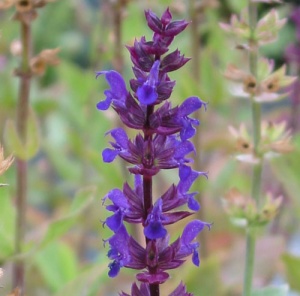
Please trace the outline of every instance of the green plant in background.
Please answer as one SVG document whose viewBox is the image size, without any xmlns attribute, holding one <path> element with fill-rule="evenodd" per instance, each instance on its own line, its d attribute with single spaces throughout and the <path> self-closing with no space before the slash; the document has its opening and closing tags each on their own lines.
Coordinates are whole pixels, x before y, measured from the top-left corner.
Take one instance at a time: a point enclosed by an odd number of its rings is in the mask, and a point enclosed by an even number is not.
<svg viewBox="0 0 300 296">
<path fill-rule="evenodd" d="M 273 9 L 259 20 L 257 7 L 260 2 L 279 2 L 277 1 L 255 1 L 249 0 L 247 9 L 240 16 L 232 15 L 230 24 L 220 24 L 223 29 L 239 39 L 238 48 L 248 53 L 248 64 L 244 69 L 230 64 L 224 73 L 226 78 L 232 81 L 231 88 L 232 93 L 237 96 L 248 98 L 251 106 L 252 120 L 252 136 L 251 138 L 245 126 L 241 125 L 239 129 L 231 128 L 231 132 L 235 138 L 238 151 L 237 159 L 252 166 L 252 185 L 250 197 L 246 197 L 236 189 L 232 189 L 225 197 L 225 207 L 233 222 L 246 228 L 246 253 L 243 294 L 245 296 L 270 294 L 266 288 L 262 294 L 262 291 L 254 292 L 252 283 L 255 258 L 255 241 L 260 228 L 272 221 L 277 213 L 283 197 L 273 197 L 270 192 L 262 198 L 261 190 L 263 162 L 267 159 L 285 153 L 292 152 L 291 137 L 290 132 L 286 130 L 286 124 L 266 122 L 262 121 L 261 109 L 262 103 L 277 101 L 287 96 L 288 92 L 282 92 L 282 90 L 293 83 L 296 78 L 285 75 L 286 70 L 285 65 L 274 71 L 274 61 L 260 57 L 259 52 L 260 47 L 273 42 L 278 38 L 278 32 L 285 23 L 287 19 L 280 19 L 277 11 Z M 285 295 L 286 289 L 278 288 L 278 295 Z M 272 289 L 275 294 L 276 288 Z"/>
<path fill-rule="evenodd" d="M 27 162 L 36 154 L 39 145 L 37 123 L 30 109 L 30 96 L 31 78 L 35 75 L 42 75 L 45 71 L 46 65 L 57 65 L 58 61 L 56 54 L 59 50 L 44 50 L 36 56 L 32 58 L 32 33 L 31 24 L 37 16 L 37 9 L 46 5 L 51 1 L 44 0 L 42 1 L 6 1 L 0 8 L 7 9 L 14 5 L 15 12 L 12 18 L 20 23 L 20 65 L 15 71 L 15 75 L 20 78 L 19 94 L 16 115 L 16 124 L 9 122 L 7 130 L 8 143 L 16 156 L 16 164 L 17 168 L 16 177 L 16 206 L 17 210 L 16 217 L 15 254 L 17 256 L 23 252 L 23 247 L 26 228 L 26 216 L 28 183 Z M 20 295 L 24 295 L 25 273 L 24 259 L 18 258 L 15 261 L 13 271 L 13 286 L 20 290 Z"/>
</svg>

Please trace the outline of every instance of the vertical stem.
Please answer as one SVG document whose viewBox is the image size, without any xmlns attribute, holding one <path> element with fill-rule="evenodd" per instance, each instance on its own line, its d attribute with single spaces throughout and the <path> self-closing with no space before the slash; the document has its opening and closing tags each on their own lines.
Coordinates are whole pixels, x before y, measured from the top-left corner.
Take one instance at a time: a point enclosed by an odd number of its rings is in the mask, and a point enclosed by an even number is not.
<svg viewBox="0 0 300 296">
<path fill-rule="evenodd" d="M 31 46 L 31 32 L 30 25 L 23 22 L 21 22 L 22 58 L 20 72 L 20 82 L 16 124 L 18 133 L 23 143 L 26 143 L 27 135 L 27 123 L 29 108 L 30 80 L 30 69 L 29 65 Z M 16 224 L 15 251 L 16 255 L 22 252 L 22 245 L 25 236 L 26 218 L 27 185 L 27 161 L 25 160 L 17 159 L 17 172 L 16 209 L 17 207 Z M 25 269 L 23 259 L 18 259 L 15 263 L 13 269 L 13 283 L 14 287 L 19 287 L 21 291 L 21 295 L 24 295 L 24 285 Z"/>
<path fill-rule="evenodd" d="M 251 99 L 252 115 L 253 136 L 254 152 L 255 156 L 259 159 L 259 163 L 254 165 L 253 169 L 252 178 L 252 187 L 251 194 L 257 205 L 259 205 L 261 185 L 262 163 L 259 154 L 259 146 L 261 134 L 261 107 L 259 103 L 255 102 L 253 95 Z M 252 289 L 252 284 L 254 268 L 255 256 L 255 234 L 250 230 L 252 229 L 248 227 L 246 235 L 246 257 L 244 279 L 244 283 L 243 296 L 250 296 Z M 257 74 L 258 52 L 257 46 L 253 39 L 250 40 L 249 65 L 250 71 L 253 76 L 257 78 Z M 254 33 L 257 23 L 257 4 L 252 2 L 249 0 L 248 6 L 249 18 L 249 24 L 251 32 L 253 38 Z"/>
<path fill-rule="evenodd" d="M 158 284 L 150 284 L 150 295 L 153 296 L 158 296 L 160 295 L 159 286 Z"/>
<path fill-rule="evenodd" d="M 196 5 L 195 0 L 190 0 L 189 13 L 191 22 L 190 26 L 191 38 L 191 45 L 192 61 L 193 61 L 191 65 L 192 69 L 193 76 L 194 76 L 196 81 L 199 82 L 200 80 L 200 66 L 199 68 L 200 62 L 200 37 L 198 33 L 198 26 L 199 24 L 197 16 Z"/>
<path fill-rule="evenodd" d="M 190 0 L 189 11 L 190 18 L 191 22 L 190 26 L 191 40 L 191 57 L 193 62 L 191 63 L 193 77 L 198 84 L 200 84 L 200 51 L 201 47 L 200 38 L 198 31 L 199 23 L 199 15 L 197 15 L 196 6 L 196 0 Z M 202 170 L 201 151 L 202 141 L 201 134 L 201 124 L 197 129 L 197 136 L 193 139 L 194 144 L 197 149 L 197 156 L 195 159 L 195 170 L 200 171 Z M 207 243 L 207 232 L 201 232 L 199 236 L 200 238 L 201 249 L 200 250 L 202 258 L 206 258 L 208 254 Z M 205 204 L 201 194 L 199 194 L 199 202 L 201 205 L 201 211 L 198 212 L 197 215 L 199 219 L 205 221 Z M 201 113 L 199 109 L 196 113 L 195 118 L 201 122 Z M 202 190 L 197 190 L 198 192 L 202 192 Z"/>
<path fill-rule="evenodd" d="M 122 52 L 123 48 L 122 43 L 122 16 L 123 0 L 118 0 L 113 7 L 114 27 L 115 44 L 114 51 L 114 55 L 115 69 L 120 73 L 122 73 L 123 69 L 123 57 Z"/>
<path fill-rule="evenodd" d="M 148 212 L 152 206 L 153 203 L 152 198 L 152 177 L 148 176 L 143 176 L 143 182 L 144 200 L 144 219 L 146 219 L 148 214 Z"/>
<path fill-rule="evenodd" d="M 144 202 L 144 220 L 146 220 L 149 211 L 152 207 L 153 203 L 152 190 L 152 176 L 143 175 L 143 180 Z M 146 121 L 144 127 L 144 141 L 151 142 L 152 140 L 152 134 L 148 134 L 149 124 L 149 119 L 154 110 L 154 106 L 150 105 L 148 107 L 147 105 L 147 110 Z M 160 295 L 159 284 L 150 284 L 150 296 L 158 296 Z M 146 239 L 146 243 L 147 245 L 150 241 L 147 237 Z M 153 270 L 154 273 L 157 270 Z"/>
<path fill-rule="evenodd" d="M 251 233 L 251 229 L 247 229 L 246 250 L 246 259 L 245 266 L 244 281 L 244 285 L 243 296 L 249 296 L 251 295 L 252 287 L 252 281 L 254 268 L 255 254 L 255 235 Z"/>
</svg>

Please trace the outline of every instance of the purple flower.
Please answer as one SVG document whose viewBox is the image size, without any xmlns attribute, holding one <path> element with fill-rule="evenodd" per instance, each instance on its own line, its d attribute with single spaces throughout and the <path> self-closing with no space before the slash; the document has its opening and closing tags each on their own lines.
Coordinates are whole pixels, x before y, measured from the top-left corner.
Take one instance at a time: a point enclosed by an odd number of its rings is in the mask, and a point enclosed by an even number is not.
<svg viewBox="0 0 300 296">
<path fill-rule="evenodd" d="M 128 137 L 125 131 L 121 128 L 116 128 L 106 133 L 106 135 L 109 134 L 114 138 L 116 142 L 114 143 L 112 142 L 110 143 L 114 149 L 107 148 L 103 150 L 102 155 L 104 161 L 109 163 L 113 161 L 118 154 L 123 153 L 121 152 L 126 153 L 128 150 Z"/>
<path fill-rule="evenodd" d="M 109 264 L 109 270 L 108 274 L 111 278 L 117 276 L 121 268 L 123 267 L 141 270 L 147 267 L 145 257 L 146 259 L 146 253 L 145 249 L 136 242 L 133 237 L 128 234 L 126 229 L 124 225 L 121 225 L 117 232 L 110 238 L 104 242 L 108 242 L 110 246 L 110 250 L 109 250 L 107 255 L 110 260 L 114 260 Z"/>
<path fill-rule="evenodd" d="M 206 110 L 207 103 L 203 102 L 203 101 L 196 97 L 189 97 L 179 106 L 171 109 L 171 105 L 168 101 L 161 107 L 154 112 L 150 122 L 159 134 L 171 134 L 176 132 L 180 132 L 180 136 L 182 141 L 184 141 L 194 136 L 195 130 L 194 125 L 199 125 L 199 121 L 188 116 L 204 106 L 205 110 Z"/>
<path fill-rule="evenodd" d="M 193 294 L 187 292 L 186 289 L 185 285 L 181 282 L 177 287 L 169 296 L 193 296 Z"/>
<path fill-rule="evenodd" d="M 145 283 L 141 283 L 141 285 L 139 289 L 136 283 L 134 283 L 131 288 L 131 292 L 132 293 L 128 294 L 124 292 L 120 293 L 120 296 L 150 296 L 150 290 L 149 285 Z"/>
<path fill-rule="evenodd" d="M 158 173 L 160 169 L 170 169 L 179 167 L 179 175 L 182 180 L 186 179 L 191 172 L 191 168 L 185 164 L 187 163 L 191 163 L 193 159 L 185 158 L 186 155 L 194 151 L 194 147 L 192 143 L 188 141 L 180 141 L 174 136 L 166 136 L 157 134 L 152 140 L 145 141 L 142 135 L 138 135 L 133 143 L 129 140 L 125 131 L 121 127 L 110 131 L 106 134 L 111 134 L 115 141 L 116 142 L 109 142 L 114 149 L 106 148 L 102 154 L 104 162 L 110 162 L 114 160 L 116 156 L 118 156 L 130 163 L 136 165 L 128 170 L 132 173 L 143 175 L 147 174 L 150 175 L 154 175 Z"/>
<path fill-rule="evenodd" d="M 189 193 L 188 192 L 194 182 L 198 177 L 198 176 L 202 175 L 208 178 L 207 173 L 203 172 L 192 171 L 189 175 L 185 180 L 181 180 L 178 184 L 177 189 L 179 193 L 180 199 L 184 200 L 188 205 L 189 209 L 194 210 L 192 211 L 197 211 L 201 208 L 199 204 L 194 198 L 197 192 Z"/>
<path fill-rule="evenodd" d="M 122 225 L 124 217 L 129 209 L 130 206 L 126 198 L 120 189 L 114 189 L 113 190 L 109 192 L 107 196 L 103 199 L 109 198 L 113 203 L 113 205 L 109 205 L 105 208 L 110 211 L 114 212 L 114 214 L 106 219 L 105 223 L 112 231 L 117 232 Z"/>
<path fill-rule="evenodd" d="M 180 133 L 181 140 L 186 140 L 194 136 L 195 134 L 195 129 L 192 125 L 199 125 L 199 121 L 195 119 L 190 118 L 187 116 L 199 109 L 200 109 L 203 105 L 206 111 L 206 105 L 208 104 L 195 97 L 191 97 L 187 99 L 179 106 L 178 115 L 178 117 L 181 122 L 182 126 Z"/>
<path fill-rule="evenodd" d="M 167 36 L 171 36 L 173 37 L 177 35 L 185 29 L 189 23 L 184 20 L 176 21 L 170 21 L 172 20 L 172 16 L 168 8 L 163 14 L 160 20 L 152 11 L 148 10 L 145 13 L 146 18 L 149 28 L 150 28 L 156 33 L 160 35 Z"/>
<path fill-rule="evenodd" d="M 142 201 L 143 191 L 142 184 L 139 180 L 140 176 L 136 174 L 136 182 L 134 191 L 126 182 L 123 187 L 123 191 L 116 189 L 111 190 L 103 199 L 105 202 L 108 198 L 112 203 L 112 204 L 106 206 L 106 210 L 113 212 L 113 215 L 106 219 L 105 223 L 112 231 L 117 232 L 122 225 L 124 221 L 131 223 L 141 223 L 142 221 L 144 210 L 143 199 Z"/>
<path fill-rule="evenodd" d="M 107 110 L 113 101 L 114 102 L 124 102 L 128 93 L 124 80 L 120 74 L 118 72 L 114 71 L 100 71 L 96 73 L 96 78 L 101 75 L 105 75 L 105 77 L 110 87 L 110 89 L 109 90 L 105 90 L 104 93 L 106 96 L 106 100 L 102 101 L 97 104 L 97 108 L 100 110 Z"/>
<path fill-rule="evenodd" d="M 198 220 L 194 220 L 186 225 L 182 234 L 180 242 L 181 242 L 180 249 L 174 258 L 179 259 L 184 258 L 192 254 L 192 259 L 193 263 L 198 267 L 200 263 L 199 256 L 198 252 L 199 244 L 198 242 L 193 242 L 194 238 L 195 239 L 199 232 L 201 232 L 204 228 L 206 225 L 210 230 L 211 224 Z"/>
<path fill-rule="evenodd" d="M 114 260 L 109 265 L 109 270 L 108 274 L 110 277 L 114 277 L 118 275 L 120 269 L 128 264 L 130 260 L 128 242 L 129 244 L 129 236 L 127 232 L 125 227 L 122 225 L 119 229 L 111 238 L 107 240 L 109 242 L 110 248 L 110 249 L 107 255 L 110 260 Z"/>
<path fill-rule="evenodd" d="M 155 61 L 150 71 L 150 73 L 147 79 L 143 85 L 138 88 L 136 93 L 139 100 L 141 104 L 148 105 L 152 104 L 157 100 L 158 96 L 156 89 L 159 82 L 158 79 L 160 62 L 159 61 Z"/>
<path fill-rule="evenodd" d="M 185 58 L 184 55 L 180 55 L 180 51 L 178 49 L 173 52 L 169 54 L 165 57 L 164 58 L 161 63 L 161 70 L 165 72 L 169 72 L 174 71 L 180 68 L 184 65 L 190 60 L 189 58 Z"/>
<path fill-rule="evenodd" d="M 147 226 L 144 228 L 144 232 L 145 236 L 149 239 L 155 239 L 165 237 L 167 233 L 167 230 L 163 227 L 162 220 L 164 218 L 162 215 L 162 201 L 163 200 L 159 199 L 154 206 L 152 211 L 151 212 L 148 216 L 146 223 Z"/>
</svg>

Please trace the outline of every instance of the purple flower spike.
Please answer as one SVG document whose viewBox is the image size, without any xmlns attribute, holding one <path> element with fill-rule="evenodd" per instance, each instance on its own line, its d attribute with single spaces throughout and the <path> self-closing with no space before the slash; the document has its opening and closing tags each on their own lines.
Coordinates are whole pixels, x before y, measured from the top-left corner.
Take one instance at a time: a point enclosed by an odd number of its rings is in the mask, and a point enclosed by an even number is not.
<svg viewBox="0 0 300 296">
<path fill-rule="evenodd" d="M 106 96 L 106 100 L 102 101 L 97 104 L 97 108 L 100 110 L 107 110 L 112 102 L 115 100 L 116 101 L 125 101 L 128 92 L 126 88 L 126 85 L 123 78 L 122 77 L 118 72 L 114 71 L 98 71 L 100 72 L 96 72 L 96 78 L 101 75 L 105 75 L 105 77 L 110 87 L 110 90 L 106 90 L 104 93 Z"/>
<path fill-rule="evenodd" d="M 133 78 L 129 80 L 130 91 L 127 91 L 124 79 L 117 71 L 97 71 L 97 76 L 104 75 L 110 88 L 104 91 L 105 99 L 97 104 L 97 109 L 106 110 L 111 106 L 126 127 L 133 130 L 128 132 L 130 139 L 123 128 L 115 128 L 108 132 L 114 140 L 110 142 L 110 147 L 102 151 L 103 162 L 111 162 L 118 156 L 130 166 L 126 168 L 134 177 L 134 187 L 125 181 L 122 189 L 113 189 L 104 198 L 106 210 L 112 212 L 103 224 L 114 232 L 113 236 L 105 241 L 110 245 L 108 256 L 111 261 L 109 265 L 109 277 L 116 277 L 123 267 L 139 270 L 135 277 L 141 284 L 132 284 L 130 293 L 121 292 L 119 296 L 147 296 L 160 294 L 159 285 L 167 281 L 170 276 L 167 271 L 181 266 L 188 256 L 192 256 L 193 263 L 198 266 L 200 262 L 198 251 L 199 244 L 195 239 L 205 226 L 210 227 L 210 224 L 197 220 L 191 222 L 186 225 L 181 236 L 170 244 L 170 236 L 165 225 L 171 225 L 193 214 L 200 209 L 195 192 L 189 192 L 195 180 L 201 175 L 207 177 L 207 173 L 194 171 L 191 164 L 196 151 L 194 146 L 189 139 L 195 135 L 199 121 L 190 115 L 202 107 L 206 108 L 206 103 L 196 97 L 189 97 L 179 106 L 172 107 L 171 97 L 176 81 L 172 80 L 170 73 L 179 69 L 189 61 L 177 48 L 170 53 L 169 48 L 176 36 L 187 27 L 188 22 L 184 20 L 174 21 L 168 7 L 160 18 L 150 10 L 144 12 L 148 26 L 153 32 L 152 39 L 148 40 L 144 36 L 134 41 L 133 45 L 127 47 L 132 62 Z M 179 178 L 178 184 L 171 184 L 163 194 L 154 197 L 153 192 L 155 177 L 162 170 L 178 168 Z M 140 245 L 126 230 L 127 223 L 138 224 L 143 228 L 145 246 Z M 182 282 L 169 296 L 193 296 L 186 289 Z"/>
<path fill-rule="evenodd" d="M 160 61 L 155 61 L 150 71 L 150 73 L 147 80 L 146 81 L 142 86 L 137 89 L 137 96 L 141 104 L 148 105 L 152 104 L 157 100 L 158 96 L 156 88 L 158 84 L 158 78 L 160 63 Z"/>
</svg>

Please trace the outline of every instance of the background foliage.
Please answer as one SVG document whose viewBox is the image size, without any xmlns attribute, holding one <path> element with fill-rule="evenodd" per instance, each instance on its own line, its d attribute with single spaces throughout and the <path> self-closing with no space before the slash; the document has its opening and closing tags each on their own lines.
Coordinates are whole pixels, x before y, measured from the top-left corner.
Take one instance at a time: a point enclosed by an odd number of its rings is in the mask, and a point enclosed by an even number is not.
<svg viewBox="0 0 300 296">
<path fill-rule="evenodd" d="M 48 69 L 45 76 L 33 80 L 31 98 L 33 128 L 30 129 L 30 138 L 35 139 L 32 150 L 35 155 L 29 162 L 29 196 L 27 214 L 27 234 L 23 255 L 27 263 L 26 276 L 27 295 L 116 295 L 121 289 L 128 292 L 134 277 L 132 272 L 123 270 L 116 281 L 108 278 L 107 273 L 108 262 L 102 240 L 109 237 L 111 233 L 101 226 L 106 214 L 101 200 L 111 188 L 123 186 L 124 172 L 121 162 L 108 165 L 102 162 L 101 152 L 107 145 L 109 139 L 104 137 L 105 132 L 117 124 L 114 113 L 102 113 L 96 110 L 95 104 L 104 98 L 102 93 L 106 86 L 104 79 L 95 80 L 95 70 L 117 68 L 115 61 L 114 11 L 110 1 L 84 0 L 65 1 L 59 0 L 40 10 L 38 18 L 33 24 L 34 53 L 46 48 L 60 47 L 61 64 L 57 67 Z M 192 61 L 171 77 L 177 80 L 173 100 L 178 103 L 190 95 L 197 95 L 209 103 L 208 111 L 202 114 L 199 135 L 201 139 L 201 158 L 204 171 L 209 171 L 209 181 L 201 180 L 202 213 L 207 221 L 214 223 L 212 230 L 206 235 L 208 255 L 202 261 L 199 269 L 188 263 L 174 273 L 172 279 L 163 286 L 164 293 L 171 291 L 182 279 L 196 296 L 219 296 L 240 295 L 243 269 L 244 235 L 242 231 L 232 226 L 222 207 L 222 196 L 232 185 L 245 192 L 250 186 L 250 172 L 232 158 L 234 146 L 230 139 L 227 126 L 251 121 L 248 102 L 230 97 L 222 72 L 229 62 L 242 63 L 245 58 L 242 53 L 233 55 L 234 41 L 219 29 L 219 21 L 228 21 L 230 14 L 241 10 L 247 2 L 243 0 L 222 0 L 213 8 L 206 8 L 199 16 L 198 41 L 201 45 L 200 62 L 200 78 L 197 82 L 192 72 Z M 295 130 L 295 151 L 289 155 L 275 160 L 264 168 L 264 182 L 266 189 L 285 197 L 282 209 L 275 221 L 258 241 L 255 277 L 254 284 L 259 287 L 270 283 L 279 284 L 286 281 L 295 292 L 300 292 L 299 280 L 300 260 L 299 196 L 300 188 L 300 139 L 299 130 Z M 19 38 L 18 23 L 11 21 L 11 11 L 0 11 L 0 142 L 5 144 L 5 153 L 10 153 L 15 144 L 9 123 L 15 116 L 18 81 L 12 74 L 20 59 L 11 53 L 12 43 Z M 193 1 L 133 1 L 124 4 L 122 15 L 123 73 L 127 81 L 132 77 L 131 65 L 125 44 L 132 44 L 135 37 L 149 34 L 142 10 L 152 8 L 159 16 L 168 5 L 176 19 L 189 18 L 189 6 Z M 11 289 L 11 262 L 17 258 L 13 257 L 15 217 L 14 201 L 15 189 L 15 168 L 13 167 L 1 177 L 0 181 L 11 185 L 0 190 L 0 265 L 6 270 L 1 282 L 0 295 L 6 295 Z M 264 54 L 275 59 L 278 67 L 284 62 L 283 54 L 286 46 L 295 40 L 295 31 L 292 23 L 288 23 L 282 31 L 276 45 L 264 48 Z M 289 98 L 280 103 L 264 106 L 264 117 L 276 120 L 289 119 L 292 113 Z M 192 56 L 191 45 L 194 37 L 189 28 L 177 38 L 178 48 L 187 56 Z M 176 178 L 175 173 L 161 174 L 154 190 L 165 187 Z M 295 6 L 292 2 L 278 7 L 281 16 L 288 16 Z M 259 13 L 263 14 L 271 5 L 262 5 Z M 137 238 L 140 230 L 133 229 Z M 174 238 L 180 233 L 174 229 Z M 125 176 L 132 183 L 131 176 Z"/>
</svg>

